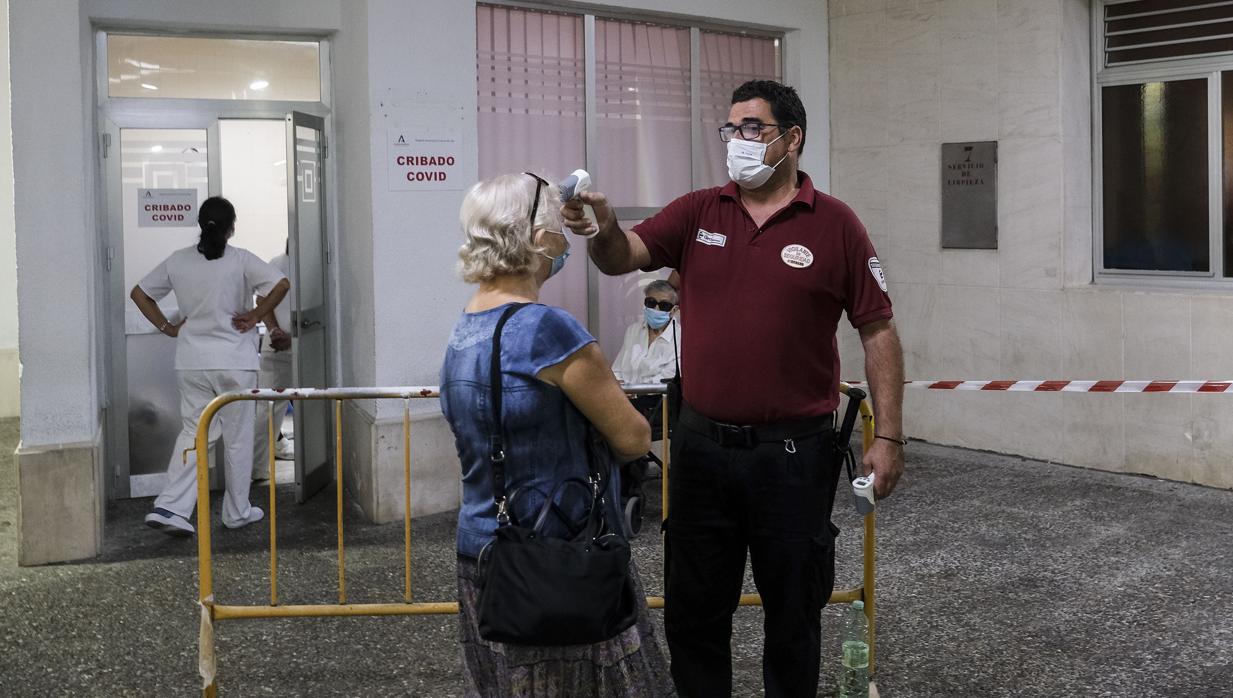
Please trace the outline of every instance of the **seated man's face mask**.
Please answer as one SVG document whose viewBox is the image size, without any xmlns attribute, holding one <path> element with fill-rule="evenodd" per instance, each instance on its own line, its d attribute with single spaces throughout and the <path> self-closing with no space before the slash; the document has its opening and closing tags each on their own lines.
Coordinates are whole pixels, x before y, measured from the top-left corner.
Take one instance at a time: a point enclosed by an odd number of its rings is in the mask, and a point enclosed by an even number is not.
<svg viewBox="0 0 1233 698">
<path fill-rule="evenodd" d="M 671 311 L 674 306 L 670 301 L 661 301 L 655 298 L 649 296 L 645 298 L 644 317 L 647 324 L 651 329 L 659 330 L 666 326 L 671 320 Z M 664 309 L 666 305 L 668 309 Z"/>
</svg>

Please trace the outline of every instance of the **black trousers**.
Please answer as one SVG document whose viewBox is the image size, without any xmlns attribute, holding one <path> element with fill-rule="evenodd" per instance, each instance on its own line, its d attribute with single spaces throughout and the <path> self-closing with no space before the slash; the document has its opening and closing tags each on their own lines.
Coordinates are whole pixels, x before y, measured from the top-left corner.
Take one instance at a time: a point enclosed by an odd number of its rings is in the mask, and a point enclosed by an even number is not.
<svg viewBox="0 0 1233 698">
<path fill-rule="evenodd" d="M 732 671 L 730 642 L 733 617 L 741 592 L 748 549 L 755 583 L 763 601 L 764 621 L 763 679 L 766 697 L 815 696 L 819 681 L 821 611 L 834 589 L 834 528 L 830 519 L 839 470 L 831 429 L 789 443 L 775 442 L 748 447 L 722 447 L 707 436 L 678 423 L 672 444 L 669 485 L 669 514 L 666 532 L 666 589 L 665 628 L 671 656 L 671 674 L 681 697 L 731 696 Z"/>
</svg>

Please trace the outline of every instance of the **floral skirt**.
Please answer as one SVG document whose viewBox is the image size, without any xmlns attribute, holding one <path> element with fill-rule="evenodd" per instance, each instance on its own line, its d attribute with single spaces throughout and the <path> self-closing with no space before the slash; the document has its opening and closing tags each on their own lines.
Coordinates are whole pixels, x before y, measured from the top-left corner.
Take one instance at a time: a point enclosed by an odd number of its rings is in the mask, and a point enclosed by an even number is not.
<svg viewBox="0 0 1233 698">
<path fill-rule="evenodd" d="M 490 642 L 479 637 L 478 624 L 479 589 L 475 559 L 459 555 L 458 560 L 458 596 L 460 607 L 459 619 L 463 661 L 464 695 L 470 698 L 656 698 L 675 695 L 666 657 L 657 639 L 646 609 L 641 609 L 636 624 L 610 640 L 594 644 L 557 647 L 537 647 Z M 646 596 L 632 560 L 631 572 L 638 597 Z"/>
</svg>

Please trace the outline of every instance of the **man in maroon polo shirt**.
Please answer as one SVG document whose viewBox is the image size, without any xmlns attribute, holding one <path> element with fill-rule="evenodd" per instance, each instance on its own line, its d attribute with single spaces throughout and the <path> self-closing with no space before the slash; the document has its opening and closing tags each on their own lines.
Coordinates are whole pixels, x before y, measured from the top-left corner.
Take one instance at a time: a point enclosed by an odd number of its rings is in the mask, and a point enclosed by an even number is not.
<svg viewBox="0 0 1233 698">
<path fill-rule="evenodd" d="M 886 497 L 903 471 L 901 418 L 903 362 L 881 265 L 860 221 L 845 204 L 817 190 L 797 165 L 806 137 L 806 113 L 794 89 L 771 81 L 750 81 L 734 91 L 729 119 L 719 134 L 728 147 L 729 185 L 685 194 L 628 233 L 621 230 L 603 193 L 588 192 L 563 207 L 566 224 L 578 235 L 592 235 L 588 251 L 600 270 L 611 275 L 669 267 L 680 273 L 684 332 L 682 352 L 684 403 L 673 441 L 666 548 L 666 626 L 674 681 L 681 696 L 731 695 L 731 620 L 740 596 L 747 549 L 765 613 L 763 672 L 766 696 L 815 696 L 819 678 L 821 610 L 833 589 L 834 527 L 829 521 L 840 467 L 834 444 L 832 414 L 839 402 L 836 330 L 842 313 L 860 333 L 879 437 L 864 457 L 865 472 L 874 471 L 876 496 Z M 598 231 L 583 217 L 583 202 L 595 210 Z"/>
</svg>

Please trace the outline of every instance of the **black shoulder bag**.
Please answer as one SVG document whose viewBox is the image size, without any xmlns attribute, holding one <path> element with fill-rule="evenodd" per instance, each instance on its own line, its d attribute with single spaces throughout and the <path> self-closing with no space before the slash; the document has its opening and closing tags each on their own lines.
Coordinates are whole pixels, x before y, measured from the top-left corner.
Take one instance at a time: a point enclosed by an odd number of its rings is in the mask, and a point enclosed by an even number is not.
<svg viewBox="0 0 1233 698">
<path fill-rule="evenodd" d="M 591 438 L 588 444 L 589 479 L 571 478 L 554 484 L 530 528 L 510 517 L 505 478 L 505 446 L 502 419 L 502 372 L 500 366 L 500 336 L 506 321 L 526 304 L 510 306 L 500 318 L 494 331 L 490 378 L 493 432 L 489 440 L 494 500 L 498 510 L 495 537 L 480 554 L 479 635 L 486 640 L 519 645 L 555 646 L 589 644 L 611 639 L 635 623 L 640 604 L 630 577 L 630 546 L 621 528 L 608 523 L 604 498 L 611 457 L 606 445 Z M 581 531 L 568 540 L 541 534 L 549 513 L 560 514 L 556 502 L 559 495 L 576 491 L 590 503 L 584 516 L 573 529 Z"/>
</svg>

